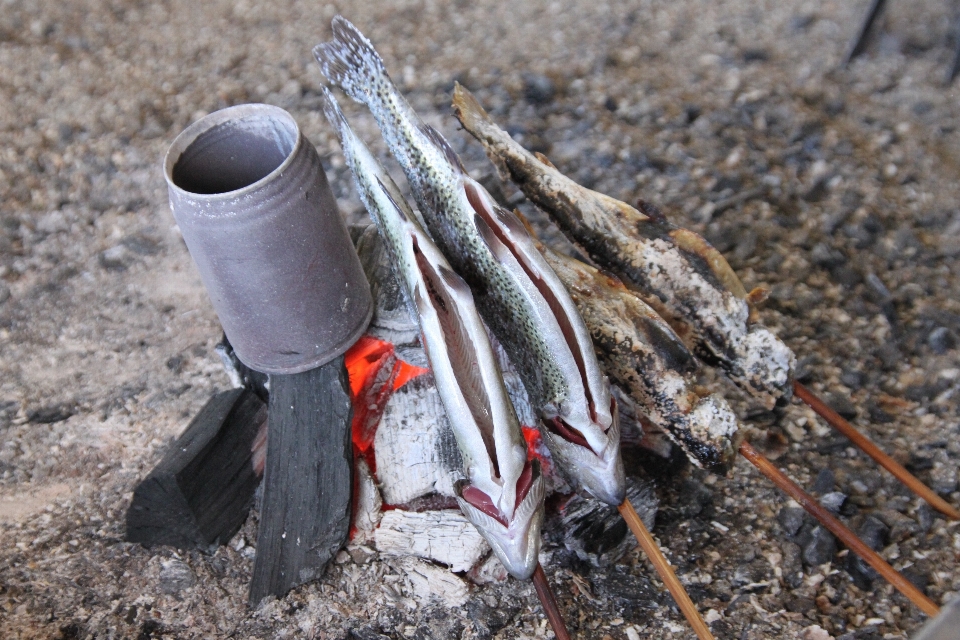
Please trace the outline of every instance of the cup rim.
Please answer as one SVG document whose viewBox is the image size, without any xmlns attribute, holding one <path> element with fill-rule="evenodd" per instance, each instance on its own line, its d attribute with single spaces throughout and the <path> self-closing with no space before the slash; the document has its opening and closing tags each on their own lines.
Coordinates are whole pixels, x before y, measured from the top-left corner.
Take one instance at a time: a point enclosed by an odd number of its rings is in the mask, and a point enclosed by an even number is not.
<svg viewBox="0 0 960 640">
<path fill-rule="evenodd" d="M 277 106 L 260 103 L 248 103 L 229 107 L 210 113 L 188 126 L 174 139 L 165 155 L 163 163 L 164 176 L 169 187 L 180 194 L 196 200 L 207 200 L 230 199 L 255 191 L 285 171 L 292 162 L 302 144 L 303 136 L 297 122 L 289 112 Z M 173 169 L 182 155 L 200 136 L 216 127 L 231 121 L 243 119 L 258 115 L 271 117 L 289 124 L 296 135 L 291 150 L 281 163 L 269 173 L 256 181 L 235 190 L 209 194 L 189 191 L 176 184 L 173 179 Z"/>
</svg>

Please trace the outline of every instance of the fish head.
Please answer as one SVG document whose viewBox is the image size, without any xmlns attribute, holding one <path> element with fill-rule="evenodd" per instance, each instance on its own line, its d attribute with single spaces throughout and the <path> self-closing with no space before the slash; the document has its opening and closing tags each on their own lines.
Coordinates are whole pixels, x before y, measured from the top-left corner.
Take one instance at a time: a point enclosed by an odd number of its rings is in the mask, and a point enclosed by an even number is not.
<svg viewBox="0 0 960 640">
<path fill-rule="evenodd" d="M 625 498 L 625 475 L 620 450 L 620 429 L 618 415 L 614 405 L 610 426 L 604 434 L 605 441 L 601 447 L 596 443 L 590 444 L 582 433 L 568 424 L 559 416 L 544 419 L 541 434 L 551 454 L 558 466 L 572 482 L 602 502 L 614 506 L 619 506 Z"/>
<path fill-rule="evenodd" d="M 491 498 L 464 479 L 455 485 L 456 497 L 462 511 L 469 521 L 477 528 L 511 576 L 521 580 L 530 579 L 537 565 L 541 541 L 541 532 L 544 514 L 545 485 L 538 460 L 526 462 L 524 471 L 517 482 L 517 507 L 509 518 L 495 506 Z"/>
</svg>

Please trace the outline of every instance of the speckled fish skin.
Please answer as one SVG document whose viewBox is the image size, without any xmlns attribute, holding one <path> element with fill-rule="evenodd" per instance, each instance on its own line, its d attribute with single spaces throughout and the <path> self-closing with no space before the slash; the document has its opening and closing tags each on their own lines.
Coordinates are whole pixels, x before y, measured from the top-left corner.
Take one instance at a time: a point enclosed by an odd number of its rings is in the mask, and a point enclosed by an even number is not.
<svg viewBox="0 0 960 640">
<path fill-rule="evenodd" d="M 473 95 L 457 83 L 454 93 L 453 109 L 467 131 L 480 141 L 503 177 L 514 181 L 531 201 L 547 212 L 571 241 L 575 242 L 599 265 L 616 275 L 668 321 L 689 347 L 706 362 L 721 367 L 735 383 L 768 408 L 790 398 L 795 355 L 768 329 L 751 323 L 746 291 L 724 258 L 698 234 L 669 224 L 655 207 L 645 207 L 645 213 L 622 202 L 582 187 L 563 175 L 544 158 L 528 152 L 490 119 Z"/>
<path fill-rule="evenodd" d="M 371 110 L 387 144 L 405 172 L 430 234 L 456 271 L 469 283 L 482 316 L 507 350 L 544 422 L 555 426 L 561 420 L 567 435 L 542 428 L 544 439 L 564 473 L 596 497 L 611 504 L 618 504 L 624 497 L 625 484 L 612 411 L 612 399 L 589 342 L 589 335 L 568 295 L 536 251 L 529 252 L 521 239 L 527 234 L 512 214 L 499 208 L 482 186 L 467 175 L 459 160 L 440 133 L 422 123 L 391 82 L 381 60 L 367 39 L 339 15 L 333 22 L 334 39 L 313 49 L 326 78 Z M 587 446 L 574 442 L 569 436 L 583 441 Z"/>
<path fill-rule="evenodd" d="M 693 463 L 716 472 L 725 473 L 734 462 L 740 437 L 737 418 L 725 400 L 716 394 L 701 398 L 692 391 L 690 377 L 698 368 L 696 360 L 666 322 L 651 308 L 617 280 L 573 258 L 561 255 L 540 244 L 544 257 L 570 292 L 591 334 L 599 360 L 609 378 L 643 407 L 649 420 L 664 430 L 681 448 Z"/>
<path fill-rule="evenodd" d="M 465 515 L 480 530 L 510 574 L 521 579 L 529 578 L 537 566 L 545 489 L 538 462 L 527 463 L 526 447 L 517 417 L 508 396 L 490 344 L 467 285 L 455 273 L 419 224 L 394 182 L 352 130 L 326 87 L 321 89 L 325 114 L 336 130 L 360 196 L 385 241 L 396 274 L 420 323 L 423 343 L 446 414 L 460 449 L 467 481 L 457 486 L 457 499 Z M 469 500 L 470 486 L 484 493 L 498 513 L 494 518 Z"/>
</svg>

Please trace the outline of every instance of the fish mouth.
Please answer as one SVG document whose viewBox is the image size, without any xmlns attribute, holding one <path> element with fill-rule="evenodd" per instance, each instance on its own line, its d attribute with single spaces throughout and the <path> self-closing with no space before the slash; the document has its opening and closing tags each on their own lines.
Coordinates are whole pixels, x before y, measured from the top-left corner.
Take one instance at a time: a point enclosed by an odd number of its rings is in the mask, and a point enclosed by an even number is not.
<svg viewBox="0 0 960 640">
<path fill-rule="evenodd" d="M 526 462 L 524 470 L 517 483 L 517 507 L 509 517 L 498 509 L 488 495 L 467 481 L 461 480 L 455 486 L 457 500 L 464 515 L 480 532 L 511 576 L 521 580 L 529 579 L 538 565 L 544 510 L 545 485 L 538 460 Z"/>
<path fill-rule="evenodd" d="M 540 432 L 551 454 L 556 460 L 560 469 L 577 469 L 576 478 L 569 472 L 565 473 L 572 482 L 600 501 L 613 506 L 619 506 L 625 498 L 626 492 L 625 475 L 620 450 L 620 435 L 619 420 L 615 411 L 614 419 L 606 434 L 608 443 L 601 453 L 595 453 L 578 431 L 558 418 L 543 421 L 545 426 Z"/>
</svg>

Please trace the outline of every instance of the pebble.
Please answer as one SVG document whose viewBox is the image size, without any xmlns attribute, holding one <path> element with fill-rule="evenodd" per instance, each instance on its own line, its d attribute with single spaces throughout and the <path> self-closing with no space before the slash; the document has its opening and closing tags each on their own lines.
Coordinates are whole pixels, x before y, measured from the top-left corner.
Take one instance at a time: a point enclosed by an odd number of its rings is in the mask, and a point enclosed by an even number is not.
<svg viewBox="0 0 960 640">
<path fill-rule="evenodd" d="M 0 304 L 5 303 L 11 296 L 11 291 L 9 287 L 4 283 L 0 282 Z"/>
<path fill-rule="evenodd" d="M 858 414 L 858 410 L 855 405 L 851 402 L 846 394 L 834 393 L 828 393 L 823 400 L 841 416 L 849 420 L 856 418 Z"/>
<path fill-rule="evenodd" d="M 556 88 L 554 82 L 549 78 L 541 74 L 531 73 L 526 73 L 523 75 L 524 85 L 524 96 L 529 103 L 537 105 L 543 105 L 552 101 L 556 94 Z"/>
<path fill-rule="evenodd" d="M 824 527 L 817 525 L 809 532 L 807 542 L 802 545 L 802 557 L 805 563 L 812 566 L 818 566 L 830 562 L 836 553 L 837 549 L 836 540 L 833 535 Z"/>
<path fill-rule="evenodd" d="M 956 347 L 957 341 L 948 328 L 940 326 L 934 329 L 928 336 L 927 343 L 931 349 L 936 354 L 941 355 Z M 2 292 L 0 292 L 0 298 L 2 298 Z"/>
<path fill-rule="evenodd" d="M 838 492 L 830 492 L 821 496 L 819 500 L 822 506 L 836 515 L 839 515 L 847 499 L 846 493 Z"/>
<path fill-rule="evenodd" d="M 782 507 L 778 515 L 778 520 L 783 528 L 785 533 L 789 536 L 795 536 L 800 529 L 804 521 L 806 512 L 799 506 L 787 506 Z"/>
<path fill-rule="evenodd" d="M 163 561 L 159 576 L 160 588 L 163 593 L 170 594 L 175 594 L 196 585 L 196 577 L 191 567 L 181 560 L 175 559 Z"/>
<path fill-rule="evenodd" d="M 819 471 L 812 487 L 813 492 L 822 495 L 829 493 L 834 489 L 836 482 L 835 474 L 831 469 L 825 467 Z"/>
<path fill-rule="evenodd" d="M 863 387 L 866 381 L 866 377 L 863 372 L 853 369 L 845 369 L 840 376 L 840 382 L 852 390 L 857 390 Z"/>
</svg>

